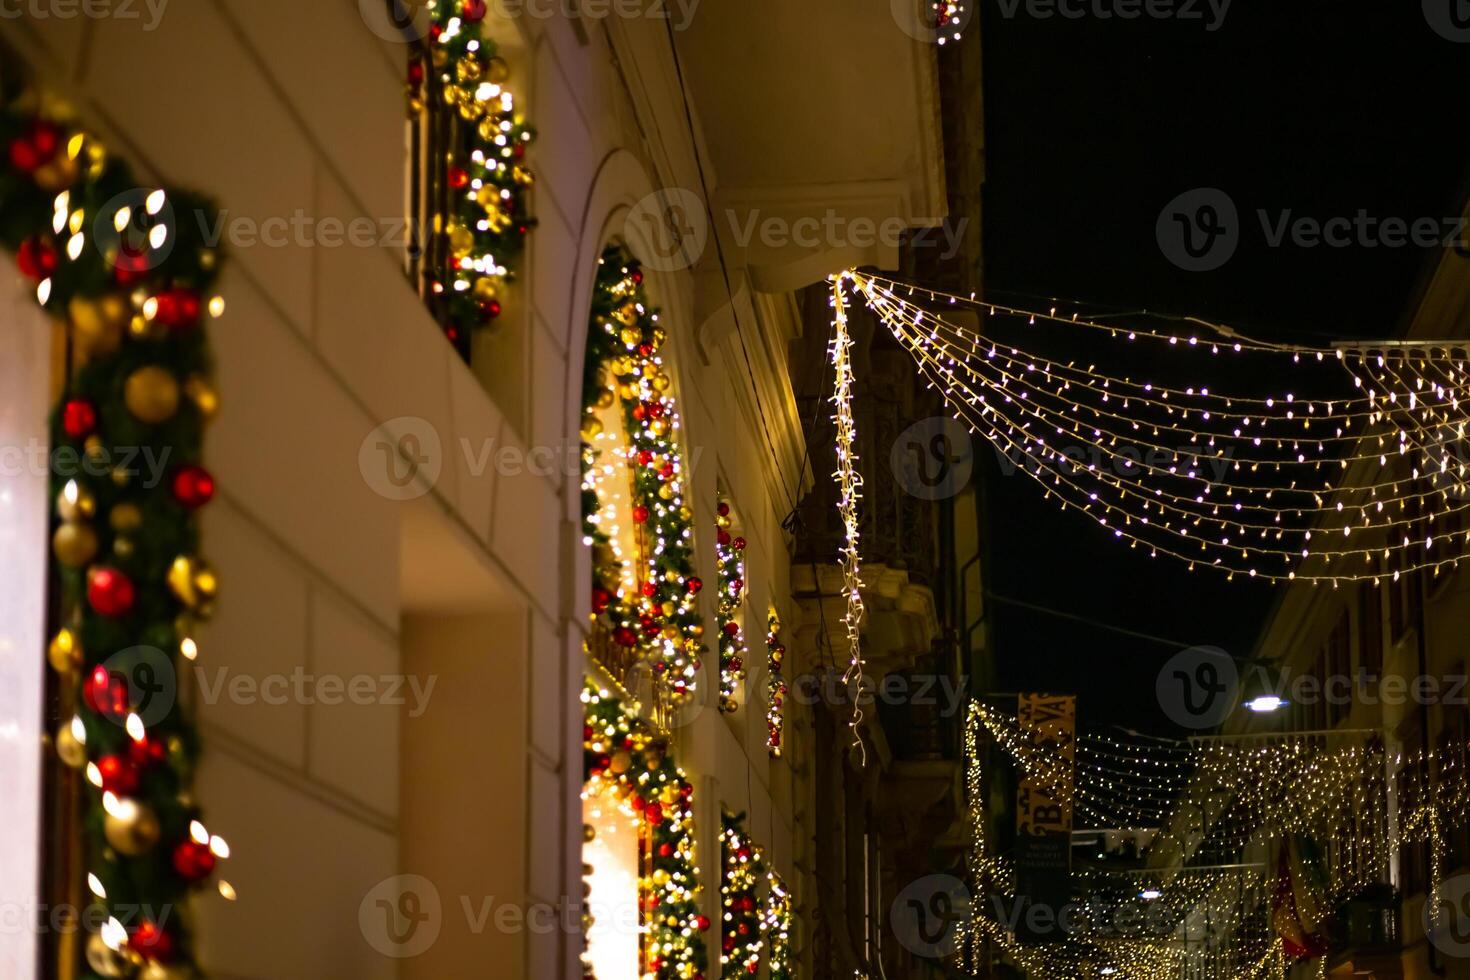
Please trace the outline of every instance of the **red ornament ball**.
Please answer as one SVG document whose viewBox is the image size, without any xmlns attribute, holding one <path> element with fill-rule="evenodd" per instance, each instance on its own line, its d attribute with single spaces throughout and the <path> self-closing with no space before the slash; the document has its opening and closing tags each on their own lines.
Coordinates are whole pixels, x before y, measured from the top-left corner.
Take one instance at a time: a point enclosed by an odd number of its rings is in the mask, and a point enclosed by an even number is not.
<svg viewBox="0 0 1470 980">
<path fill-rule="evenodd" d="M 409 63 L 407 79 L 408 79 L 408 84 L 416 88 L 423 82 L 424 76 L 424 70 L 423 61 L 416 59 Z"/>
<path fill-rule="evenodd" d="M 173 958 L 175 946 L 173 937 L 166 929 L 151 921 L 143 921 L 129 935 L 129 946 L 147 959 L 159 961 L 167 961 Z"/>
<path fill-rule="evenodd" d="M 124 718 L 131 710 L 126 679 L 122 675 L 112 675 L 104 665 L 99 664 L 88 673 L 83 683 L 83 700 L 96 713 L 115 719 Z"/>
<path fill-rule="evenodd" d="M 463 0 L 461 12 L 464 19 L 469 22 L 478 22 L 483 20 L 487 12 L 487 5 L 486 0 Z"/>
<path fill-rule="evenodd" d="M 703 584 L 701 579 L 697 577 L 690 577 L 687 581 L 687 587 L 690 594 L 697 594 L 702 588 Z"/>
<path fill-rule="evenodd" d="M 727 516 L 730 512 L 730 507 L 728 503 L 724 501 L 720 501 L 717 507 L 717 511 L 720 516 Z"/>
<path fill-rule="evenodd" d="M 464 168 L 456 166 L 449 168 L 447 175 L 448 182 L 452 189 L 462 189 L 469 185 L 469 174 Z"/>
<path fill-rule="evenodd" d="M 215 480 L 205 468 L 196 464 L 187 464 L 182 466 L 175 472 L 172 484 L 173 496 L 185 509 L 194 510 L 208 503 L 213 497 L 215 490 Z"/>
<path fill-rule="evenodd" d="M 500 316 L 503 308 L 498 300 L 490 300 L 481 304 L 480 308 L 487 318 L 494 319 Z"/>
<path fill-rule="evenodd" d="M 135 588 L 128 576 L 120 570 L 104 566 L 92 569 L 88 574 L 87 592 L 88 600 L 93 609 L 101 615 L 115 617 L 127 614 L 133 607 L 135 600 Z"/>
<path fill-rule="evenodd" d="M 638 641 L 636 633 L 630 628 L 625 626 L 620 626 L 613 632 L 615 642 L 624 647 L 632 647 L 636 645 Z"/>
<path fill-rule="evenodd" d="M 642 505 L 638 505 L 633 508 L 633 518 L 634 522 L 640 525 L 646 523 L 649 516 L 649 511 L 647 507 Z"/>
<path fill-rule="evenodd" d="M 36 120 L 28 132 L 12 140 L 9 146 L 9 158 L 15 168 L 24 172 L 30 173 L 51 162 L 55 157 L 61 143 L 61 132 L 55 125 L 43 120 Z"/>
<path fill-rule="evenodd" d="M 612 598 L 612 594 L 609 590 L 599 587 L 595 587 L 592 592 L 592 608 L 594 613 L 599 614 L 605 611 L 610 603 Z"/>
<path fill-rule="evenodd" d="M 133 765 L 141 767 L 162 762 L 167 756 L 167 747 L 161 740 L 146 737 L 141 740 L 130 740 L 128 747 L 128 758 Z"/>
<path fill-rule="evenodd" d="M 17 251 L 17 262 L 20 272 L 29 279 L 39 282 L 53 274 L 57 268 L 58 260 L 56 251 L 52 243 L 38 236 L 33 236 L 22 241 Z"/>
<path fill-rule="evenodd" d="M 740 627 L 738 623 L 734 621 L 729 621 L 724 624 L 723 631 L 727 636 L 734 637 L 740 632 Z"/>
<path fill-rule="evenodd" d="M 720 546 L 729 546 L 731 542 L 731 536 L 727 530 L 722 528 L 717 531 L 717 540 Z"/>
<path fill-rule="evenodd" d="M 128 761 L 117 755 L 108 755 L 100 758 L 96 764 L 101 780 L 101 788 L 105 791 L 121 797 L 131 796 L 137 791 L 139 783 L 139 770 Z"/>
<path fill-rule="evenodd" d="M 735 537 L 732 542 L 732 547 L 737 550 L 742 551 L 747 547 L 747 540 L 742 536 L 740 537 Z"/>
<path fill-rule="evenodd" d="M 696 925 L 699 931 L 707 931 L 711 925 L 711 921 L 708 917 L 701 914 L 696 919 Z"/>
<path fill-rule="evenodd" d="M 126 286 L 131 285 L 143 277 L 151 268 L 150 260 L 144 251 L 135 247 L 126 245 L 120 248 L 113 264 L 114 281 L 119 285 Z"/>
<path fill-rule="evenodd" d="M 216 857 L 207 843 L 202 844 L 192 838 L 179 842 L 172 855 L 173 867 L 180 877 L 191 883 L 200 881 L 212 873 L 216 865 Z"/>
<path fill-rule="evenodd" d="M 67 435 L 74 439 L 82 439 L 94 432 L 97 424 L 97 412 L 95 407 L 90 401 L 83 399 L 71 399 L 65 403 L 62 413 L 62 426 Z"/>
</svg>

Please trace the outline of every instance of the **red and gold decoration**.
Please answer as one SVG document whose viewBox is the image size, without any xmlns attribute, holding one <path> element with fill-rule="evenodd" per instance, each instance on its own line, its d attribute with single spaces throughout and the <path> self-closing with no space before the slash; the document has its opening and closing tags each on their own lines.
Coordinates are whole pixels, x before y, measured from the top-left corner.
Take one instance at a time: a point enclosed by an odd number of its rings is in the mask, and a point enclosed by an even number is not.
<svg viewBox="0 0 1470 980">
<path fill-rule="evenodd" d="M 719 585 L 717 615 L 719 631 L 720 691 L 720 711 L 732 714 L 739 706 L 739 697 L 747 671 L 748 650 L 743 633 L 741 615 L 746 589 L 744 555 L 746 538 L 732 533 L 733 525 L 730 503 L 722 499 L 717 503 L 716 532 L 717 573 Z"/>
<path fill-rule="evenodd" d="M 791 932 L 794 916 L 794 902 L 782 878 L 774 870 L 767 873 L 768 891 L 762 918 L 762 928 L 766 939 L 769 980 L 791 980 L 792 972 Z"/>
<path fill-rule="evenodd" d="M 782 623 L 774 609 L 768 615 L 767 648 L 767 724 L 768 728 L 767 747 L 771 758 L 778 758 L 782 755 L 785 717 L 785 700 L 789 690 L 784 675 L 786 648 L 781 638 Z"/>
<path fill-rule="evenodd" d="M 764 950 L 763 904 L 758 893 L 767 881 L 763 856 L 744 831 L 744 814 L 735 815 L 725 812 L 722 816 L 721 848 L 722 852 L 722 872 L 721 893 L 722 915 L 721 975 L 724 980 L 737 980 L 755 975 L 759 972 Z"/>
<path fill-rule="evenodd" d="M 508 84 L 511 71 L 485 26 L 488 7 L 484 0 L 428 0 L 429 32 L 424 44 L 410 59 L 407 80 L 410 117 L 438 113 L 430 127 L 447 135 L 445 159 L 432 161 L 434 199 L 449 202 L 443 211 L 431 214 L 432 227 L 421 230 L 431 240 L 421 243 L 433 264 L 429 287 L 443 313 L 443 327 L 452 341 L 462 348 L 473 328 L 491 323 L 501 315 L 504 285 L 513 278 L 533 220 L 528 214 L 527 195 L 534 178 L 524 159 L 534 133 L 519 112 Z"/>
<path fill-rule="evenodd" d="M 582 437 L 584 539 L 593 549 L 592 613 L 616 643 L 650 667 L 656 682 L 674 705 L 685 702 L 694 695 L 705 648 L 697 598 L 704 584 L 695 573 L 692 510 L 687 503 L 680 420 L 672 390 L 673 382 L 659 355 L 666 334 L 644 293 L 642 272 L 620 247 L 611 247 L 601 257 L 595 284 L 584 386 Z M 609 431 L 600 414 L 618 406 L 616 421 L 626 435 Z"/>
<path fill-rule="evenodd" d="M 191 788 L 199 744 L 192 722 L 177 702 L 180 657 L 196 655 L 195 624 L 209 609 L 198 591 L 182 596 L 172 587 L 171 570 L 180 562 L 199 568 L 198 514 L 214 494 L 214 480 L 199 462 L 206 422 L 216 404 L 204 322 L 224 310 L 212 293 L 220 259 L 200 238 L 199 228 L 213 225 L 213 209 L 202 199 L 146 184 L 73 119 L 70 113 L 0 70 L 0 239 L 55 325 L 66 362 L 53 423 L 52 477 L 55 505 L 52 544 L 58 623 L 46 657 L 60 678 L 62 715 L 53 743 L 63 765 L 86 776 L 82 826 L 88 908 L 81 921 L 104 923 L 86 942 L 86 962 L 102 977 L 191 976 L 197 968 L 187 896 L 208 878 L 229 847 L 205 828 Z M 166 469 L 153 480 L 139 458 L 163 461 Z M 156 922 L 132 913 L 139 909 L 170 910 Z"/>
<path fill-rule="evenodd" d="M 639 899 L 646 928 L 639 974 L 651 980 L 704 980 L 707 963 L 704 935 L 712 923 L 699 909 L 702 886 L 696 861 L 693 810 L 693 785 L 672 757 L 667 742 L 653 732 L 614 695 L 590 683 L 584 689 L 584 792 L 591 795 L 609 793 L 641 821 L 646 833 L 644 873 L 639 878 Z M 595 980 L 588 965 L 584 969 L 586 980 Z"/>
</svg>

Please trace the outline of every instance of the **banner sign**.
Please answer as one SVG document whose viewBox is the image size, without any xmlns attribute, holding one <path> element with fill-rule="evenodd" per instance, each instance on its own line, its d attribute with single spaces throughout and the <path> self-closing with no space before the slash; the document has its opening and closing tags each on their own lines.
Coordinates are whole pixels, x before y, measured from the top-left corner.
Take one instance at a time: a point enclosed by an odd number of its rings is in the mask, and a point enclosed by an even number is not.
<svg viewBox="0 0 1470 980">
<path fill-rule="evenodd" d="M 1023 774 L 1019 782 L 1017 808 L 1016 873 L 1019 913 L 1015 931 L 1019 941 L 1037 943 L 1065 941 L 1070 918 L 1071 888 L 1071 840 L 1076 749 L 1076 697 L 1021 694 L 1018 706 L 1019 735 L 1035 751 L 1029 756 L 1049 761 L 1044 772 Z"/>
</svg>

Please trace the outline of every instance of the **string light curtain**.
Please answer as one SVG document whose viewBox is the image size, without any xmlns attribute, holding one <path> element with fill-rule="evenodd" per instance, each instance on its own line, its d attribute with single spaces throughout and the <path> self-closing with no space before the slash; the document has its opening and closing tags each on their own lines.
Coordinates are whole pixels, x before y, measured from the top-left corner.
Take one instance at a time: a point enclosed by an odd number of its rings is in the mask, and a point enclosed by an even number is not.
<svg viewBox="0 0 1470 980">
<path fill-rule="evenodd" d="M 1454 568 L 1469 548 L 1470 473 L 1464 443 L 1469 415 L 1461 395 L 1469 378 L 1466 351 L 1449 343 L 1321 347 L 1269 343 L 1193 319 L 1177 332 L 985 303 L 852 270 L 834 280 L 836 293 L 848 285 L 866 302 L 957 417 L 1041 486 L 1047 498 L 1086 514 L 1122 544 L 1202 568 L 1271 581 L 1301 580 L 1316 583 L 1395 580 L 1404 573 Z M 1198 384 L 1169 385 L 1091 363 L 1051 358 L 993 335 L 1000 324 L 1033 330 L 1052 324 L 1090 332 L 1121 365 L 1162 354 L 1180 368 L 1199 371 Z M 1232 360 L 1253 379 L 1281 379 L 1282 390 L 1264 394 L 1225 393 L 1211 383 Z M 965 325 L 955 313 L 967 307 L 983 319 L 985 330 Z"/>
</svg>

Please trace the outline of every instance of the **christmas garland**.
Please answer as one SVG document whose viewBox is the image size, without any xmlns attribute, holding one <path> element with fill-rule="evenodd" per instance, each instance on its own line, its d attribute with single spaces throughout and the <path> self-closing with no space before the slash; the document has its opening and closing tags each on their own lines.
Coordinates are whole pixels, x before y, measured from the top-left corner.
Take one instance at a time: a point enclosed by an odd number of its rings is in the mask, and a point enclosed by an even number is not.
<svg viewBox="0 0 1470 980">
<path fill-rule="evenodd" d="M 763 856 L 743 831 L 745 814 L 734 815 L 727 812 L 722 814 L 721 846 L 722 850 L 722 979 L 734 980 L 759 973 L 763 949 L 762 906 L 757 893 L 766 877 Z"/>
<path fill-rule="evenodd" d="M 443 124 L 452 130 L 447 158 L 430 162 L 445 169 L 430 175 L 449 196 L 451 213 L 433 215 L 433 228 L 420 230 L 423 235 L 444 236 L 430 252 L 440 259 L 428 287 L 442 302 L 445 333 L 463 351 L 472 328 L 490 323 L 502 313 L 500 294 L 524 248 L 526 235 L 535 222 L 528 216 L 527 193 L 535 178 L 522 162 L 534 132 L 516 111 L 513 95 L 505 86 L 510 70 L 485 28 L 487 0 L 428 0 L 427 9 L 431 19 L 425 49 L 412 55 L 408 70 L 409 112 L 414 119 L 429 111 L 444 111 Z"/>
<path fill-rule="evenodd" d="M 773 610 L 769 613 L 767 643 L 768 667 L 767 692 L 768 696 L 767 719 L 768 730 L 767 747 L 771 758 L 779 758 L 782 754 L 785 710 L 784 703 L 788 689 L 783 672 L 784 657 L 787 649 L 779 637 L 782 627 L 778 614 Z"/>
<path fill-rule="evenodd" d="M 642 272 L 620 247 L 612 246 L 598 261 L 584 381 L 582 436 L 584 537 L 594 550 L 591 608 L 619 646 L 639 653 L 676 704 L 694 695 L 705 648 L 696 597 L 703 585 L 694 568 L 692 511 L 684 501 L 684 472 L 679 440 L 680 424 L 670 378 L 657 354 L 666 336 L 644 294 Z M 632 474 L 632 520 L 641 539 L 636 568 L 626 569 L 609 531 L 621 515 L 603 514 L 603 481 L 626 472 L 622 466 L 601 461 L 597 441 L 609 437 L 596 413 L 619 403 L 629 445 L 616 447 Z M 623 580 L 627 571 L 635 572 L 633 586 Z"/>
<path fill-rule="evenodd" d="M 712 923 L 699 911 L 700 873 L 696 863 L 693 815 L 693 785 L 669 753 L 667 743 L 653 733 L 615 697 L 589 682 L 584 689 L 584 781 L 590 794 L 610 790 L 643 819 L 648 835 L 648 866 L 640 882 L 640 906 L 645 909 L 648 928 L 645 963 L 640 965 L 640 975 L 662 980 L 703 980 L 707 962 L 703 935 Z M 590 966 L 584 962 L 584 980 L 594 980 Z"/>
<path fill-rule="evenodd" d="M 745 663 L 748 653 L 739 617 L 744 600 L 745 584 L 744 551 L 747 543 L 743 537 L 731 537 L 730 505 L 722 499 L 717 506 L 716 551 L 719 589 L 718 606 L 720 681 L 720 711 L 733 713 L 740 706 L 737 697 L 746 674 Z"/>
<path fill-rule="evenodd" d="M 163 979 L 197 974 L 191 925 L 182 906 L 229 849 L 205 828 L 191 790 L 198 746 L 195 729 L 176 701 L 181 661 L 196 657 L 195 625 L 209 614 L 217 584 L 198 554 L 197 511 L 214 495 L 214 478 L 198 463 L 205 424 L 218 407 L 203 322 L 223 312 L 222 300 L 208 298 L 217 275 L 217 256 L 200 239 L 198 229 L 213 226 L 211 207 L 200 199 L 145 185 L 67 115 L 6 73 L 0 86 L 0 244 L 11 250 L 43 309 L 65 328 L 69 349 L 64 391 L 53 417 L 50 471 L 56 504 L 50 570 L 61 624 L 49 645 L 48 660 L 60 676 L 62 721 L 54 739 L 59 758 L 87 777 L 83 818 L 89 902 L 82 920 L 106 923 L 86 940 L 85 959 L 97 976 Z M 165 477 L 154 481 L 137 460 L 155 460 Z M 210 220 L 174 220 L 187 212 Z"/>
<path fill-rule="evenodd" d="M 762 927 L 767 939 L 769 980 L 788 980 L 792 977 L 790 936 L 794 915 L 793 901 L 783 881 L 776 872 L 772 871 L 767 874 L 768 892 L 762 923 Z"/>
</svg>

